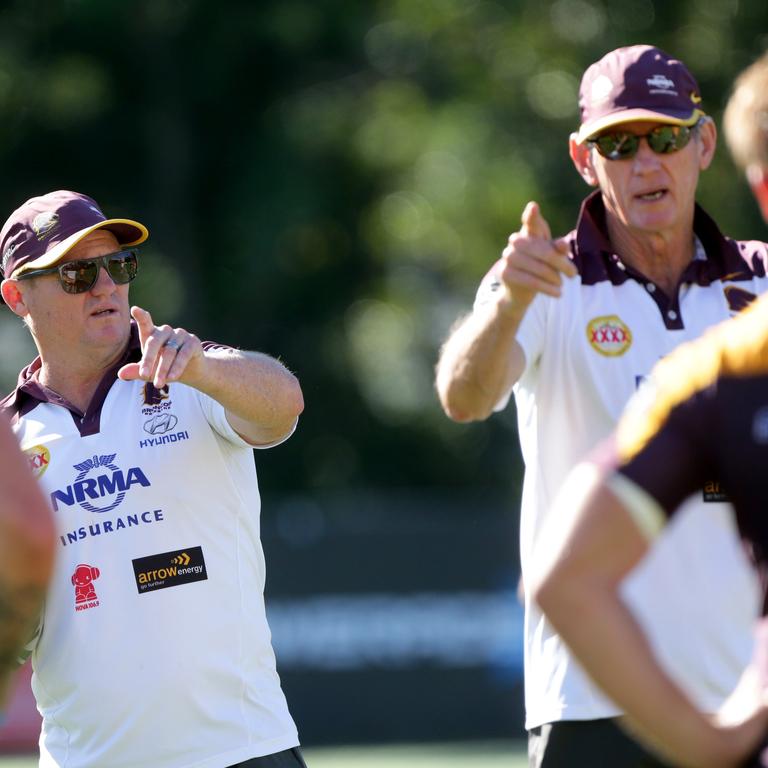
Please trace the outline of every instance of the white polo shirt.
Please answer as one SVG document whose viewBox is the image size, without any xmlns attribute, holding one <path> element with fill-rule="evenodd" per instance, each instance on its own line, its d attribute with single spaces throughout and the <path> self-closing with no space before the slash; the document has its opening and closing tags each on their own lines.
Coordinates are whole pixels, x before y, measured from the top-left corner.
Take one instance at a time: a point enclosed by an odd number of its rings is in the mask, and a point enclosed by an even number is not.
<svg viewBox="0 0 768 768">
<path fill-rule="evenodd" d="M 52 503 L 59 535 L 55 574 L 47 597 L 40 635 L 32 654 L 34 695 L 43 718 L 40 766 L 68 768 L 220 768 L 299 745 L 297 733 L 280 686 L 264 608 L 265 563 L 259 536 L 260 500 L 252 450 L 229 426 L 221 405 L 191 387 L 175 383 L 159 391 L 146 383 L 117 381 L 111 371 L 94 399 L 93 410 L 82 420 L 34 381 L 35 363 L 20 378 L 25 382 L 3 405 L 14 419 L 17 436 Z"/>
<path fill-rule="evenodd" d="M 525 466 L 520 531 L 523 581 L 531 571 L 537 540 L 559 488 L 573 466 L 613 430 L 625 404 L 655 363 L 682 342 L 699 336 L 705 328 L 727 318 L 767 288 L 768 246 L 760 242 L 737 242 L 724 238 L 704 211 L 697 207 L 694 225 L 698 246 L 697 258 L 685 269 L 677 297 L 666 297 L 661 289 L 622 263 L 611 250 L 604 228 L 604 210 L 599 191 L 585 200 L 576 229 L 569 235 L 571 254 L 579 275 L 564 282 L 560 299 L 539 294 L 528 309 L 516 338 L 525 352 L 526 369 L 514 389 L 521 447 Z M 735 532 L 730 506 L 712 499 L 704 501 L 704 492 L 686 503 L 702 507 L 692 525 L 688 514 L 679 514 L 654 552 L 624 585 L 625 596 L 649 634 L 662 662 L 705 711 L 714 711 L 733 688 L 750 657 L 752 625 L 760 603 L 758 584 Z M 526 728 L 561 720 L 595 719 L 616 715 L 620 711 L 596 689 L 526 592 L 525 665 Z M 476 306 L 498 287 L 494 266 L 480 286 Z M 497 406 L 505 407 L 509 394 Z M 664 594 L 663 608 L 656 599 Z M 681 600 L 686 609 L 674 608 Z"/>
</svg>

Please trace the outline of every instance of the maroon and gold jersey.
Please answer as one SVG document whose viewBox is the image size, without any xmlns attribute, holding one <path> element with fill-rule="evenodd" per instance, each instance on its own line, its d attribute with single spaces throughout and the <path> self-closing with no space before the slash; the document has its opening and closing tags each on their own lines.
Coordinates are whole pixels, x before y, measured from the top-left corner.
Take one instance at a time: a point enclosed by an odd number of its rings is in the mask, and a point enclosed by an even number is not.
<svg viewBox="0 0 768 768">
<path fill-rule="evenodd" d="M 761 298 L 742 314 L 719 325 L 698 340 L 681 347 L 657 365 L 647 385 L 639 391 L 622 418 L 615 438 L 620 476 L 609 481 L 645 529 L 663 524 L 689 496 L 696 495 L 703 500 L 731 500 L 740 532 L 746 541 L 762 574 L 768 573 L 768 298 Z M 622 480 L 632 480 L 630 487 Z"/>
</svg>

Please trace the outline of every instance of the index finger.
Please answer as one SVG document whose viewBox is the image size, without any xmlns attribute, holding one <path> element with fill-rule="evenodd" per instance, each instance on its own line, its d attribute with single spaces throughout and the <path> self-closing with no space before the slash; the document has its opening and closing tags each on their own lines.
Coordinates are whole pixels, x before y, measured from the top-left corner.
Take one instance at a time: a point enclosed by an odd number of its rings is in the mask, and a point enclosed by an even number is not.
<svg viewBox="0 0 768 768">
<path fill-rule="evenodd" d="M 521 229 L 521 233 L 528 237 L 536 237 L 551 241 L 551 231 L 548 223 L 542 214 L 539 206 L 536 202 L 532 201 L 526 205 L 521 218 L 522 225 Z"/>
<path fill-rule="evenodd" d="M 137 324 L 140 342 L 142 349 L 144 348 L 147 338 L 154 329 L 154 324 L 150 312 L 138 306 L 131 306 L 131 315 Z"/>
</svg>

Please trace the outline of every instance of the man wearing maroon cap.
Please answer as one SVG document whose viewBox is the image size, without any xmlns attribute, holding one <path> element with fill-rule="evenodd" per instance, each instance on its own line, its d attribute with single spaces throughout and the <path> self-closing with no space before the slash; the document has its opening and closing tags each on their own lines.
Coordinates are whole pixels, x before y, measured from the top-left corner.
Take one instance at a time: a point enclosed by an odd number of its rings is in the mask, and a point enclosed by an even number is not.
<svg viewBox="0 0 768 768">
<path fill-rule="evenodd" d="M 136 277 L 140 260 L 135 247 L 149 236 L 144 225 L 129 219 L 107 219 L 93 199 L 75 192 L 59 191 L 28 200 L 10 216 L 0 232 L 3 300 L 28 326 L 40 355 L 20 373 L 17 387 L 0 405 L 52 506 L 57 536 L 56 563 L 32 651 L 33 689 L 42 716 L 41 765 L 150 766 L 154 768 L 303 767 L 296 730 L 281 690 L 264 609 L 264 560 L 259 537 L 260 502 L 252 449 L 275 446 L 291 436 L 304 403 L 298 381 L 281 363 L 265 355 L 202 342 L 186 329 L 155 324 L 148 311 L 128 304 L 129 283 Z"/>
<path fill-rule="evenodd" d="M 719 324 L 694 342 L 681 346 L 654 368 L 648 384 L 628 403 L 613 439 L 572 472 L 559 494 L 570 522 L 548 532 L 541 546 L 546 554 L 531 583 L 538 602 L 596 682 L 630 714 L 635 728 L 679 765 L 702 766 L 768 766 L 768 592 L 768 529 L 765 524 L 768 493 L 764 472 L 768 461 L 768 295 L 764 295 L 737 317 Z M 730 700 L 716 718 L 703 714 L 665 672 L 643 632 L 622 604 L 618 584 L 658 541 L 657 536 L 677 515 L 680 502 L 703 482 L 715 478 L 730 494 L 740 530 L 763 581 L 762 617 L 756 627 L 753 661 Z M 738 76 L 725 112 L 725 131 L 734 159 L 744 171 L 767 222 L 768 211 L 768 55 L 764 55 Z"/>
<path fill-rule="evenodd" d="M 514 234 L 480 286 L 473 311 L 458 324 L 441 351 L 435 383 L 445 412 L 456 421 L 481 420 L 504 407 L 514 392 L 525 471 L 520 530 L 523 584 L 528 584 L 542 555 L 535 553 L 543 527 L 554 515 L 552 500 L 573 466 L 613 430 L 624 405 L 661 356 L 738 311 L 767 289 L 768 246 L 760 242 L 737 242 L 722 235 L 713 220 L 694 202 L 698 177 L 711 163 L 718 138 L 714 123 L 704 112 L 698 85 L 684 64 L 654 46 L 641 45 L 613 50 L 585 71 L 579 93 L 581 127 L 570 137 L 570 156 L 583 179 L 597 190 L 583 202 L 576 228 L 564 238 L 554 239 L 537 203 L 529 203 L 523 213 L 521 230 Z M 758 610 L 759 589 L 736 534 L 726 493 L 713 481 L 688 500 L 686 509 L 642 568 L 622 584 L 622 596 L 647 631 L 664 665 L 703 711 L 716 712 L 750 659 L 751 627 Z M 596 688 L 526 589 L 525 686 L 530 763 L 535 768 L 595 765 L 634 766 L 653 765 L 655 760 L 616 726 L 622 711 Z M 677 597 L 674 609 L 658 597 Z"/>
</svg>

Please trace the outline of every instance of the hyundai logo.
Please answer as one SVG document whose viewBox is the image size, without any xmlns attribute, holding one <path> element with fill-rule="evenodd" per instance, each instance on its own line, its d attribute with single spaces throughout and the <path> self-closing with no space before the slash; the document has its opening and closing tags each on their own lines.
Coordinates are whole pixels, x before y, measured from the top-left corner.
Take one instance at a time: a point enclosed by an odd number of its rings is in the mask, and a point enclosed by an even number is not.
<svg viewBox="0 0 768 768">
<path fill-rule="evenodd" d="M 153 416 L 144 423 L 143 428 L 146 432 L 152 435 L 162 435 L 172 430 L 176 427 L 178 420 L 176 416 L 170 413 L 163 413 Z"/>
</svg>

